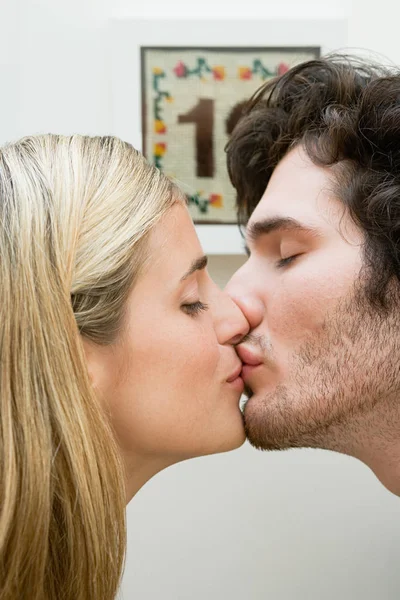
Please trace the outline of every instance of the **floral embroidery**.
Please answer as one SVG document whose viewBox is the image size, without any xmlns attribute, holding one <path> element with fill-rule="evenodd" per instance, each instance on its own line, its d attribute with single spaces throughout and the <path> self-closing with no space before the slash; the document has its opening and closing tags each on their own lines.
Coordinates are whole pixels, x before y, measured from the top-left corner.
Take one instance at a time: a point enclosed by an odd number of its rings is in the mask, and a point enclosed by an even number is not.
<svg viewBox="0 0 400 600">
<path fill-rule="evenodd" d="M 210 194 L 209 199 L 209 203 L 215 208 L 222 208 L 223 206 L 223 199 L 222 195 L 212 193 L 214 194 Z"/>
<path fill-rule="evenodd" d="M 166 125 L 164 121 L 160 119 L 156 119 L 154 122 L 154 132 L 158 134 L 162 134 L 166 133 L 167 129 Z"/>
<path fill-rule="evenodd" d="M 158 142 L 154 144 L 154 155 L 158 157 L 162 157 L 165 154 L 166 150 L 166 145 L 167 144 Z"/>
<path fill-rule="evenodd" d="M 185 64 L 181 61 L 179 61 L 173 70 L 173 71 L 179 79 L 180 78 L 185 78 L 187 73 L 186 67 Z"/>
<path fill-rule="evenodd" d="M 277 75 L 280 76 L 287 72 L 290 68 L 286 63 L 281 62 L 278 66 L 277 69 Z"/>
<path fill-rule="evenodd" d="M 211 193 L 208 197 L 204 197 L 202 191 L 199 191 L 194 194 L 187 196 L 189 206 L 192 204 L 198 207 L 199 211 L 204 214 L 208 213 L 210 205 L 214 208 L 223 208 L 223 196 L 219 194 Z"/>
<path fill-rule="evenodd" d="M 212 70 L 214 79 L 218 81 L 221 81 L 225 79 L 225 68 L 222 66 L 214 66 Z"/>
<path fill-rule="evenodd" d="M 288 71 L 290 67 L 286 63 L 282 62 L 278 64 L 274 71 L 271 71 L 262 64 L 261 60 L 255 59 L 253 62 L 252 67 L 242 66 L 238 66 L 238 78 L 242 80 L 250 80 L 253 75 L 259 75 L 263 81 L 269 77 L 279 76 L 282 75 Z"/>
<path fill-rule="evenodd" d="M 166 143 L 162 142 L 156 142 L 154 145 L 153 149 L 153 153 L 154 163 L 157 168 L 162 169 L 162 162 L 161 160 L 165 153 L 167 149 L 167 147 Z"/>
<path fill-rule="evenodd" d="M 172 101 L 172 97 L 168 92 L 160 90 L 160 80 L 166 77 L 165 72 L 161 69 L 156 66 L 153 70 L 153 81 L 154 101 L 153 105 L 154 109 L 154 120 L 162 120 L 161 111 L 162 113 L 161 103 L 163 99 L 170 101 Z"/>
<path fill-rule="evenodd" d="M 245 80 L 250 80 L 252 77 L 252 70 L 248 67 L 239 67 L 238 70 L 238 74 L 240 79 Z"/>
<path fill-rule="evenodd" d="M 224 66 L 218 65 L 211 67 L 204 58 L 199 57 L 194 68 L 189 68 L 184 62 L 180 60 L 173 69 L 173 71 L 178 78 L 187 78 L 191 76 L 196 76 L 203 81 L 207 81 L 206 75 L 212 75 L 215 81 L 223 81 L 226 76 L 226 71 Z"/>
<path fill-rule="evenodd" d="M 154 94 L 153 104 L 154 132 L 157 134 L 165 134 L 167 130 L 166 125 L 162 118 L 162 101 L 165 100 L 169 102 L 173 101 L 172 96 L 166 91 L 160 90 L 160 80 L 166 77 L 164 70 L 158 67 L 153 67 L 152 71 L 153 77 L 152 81 Z M 154 163 L 158 169 L 162 169 L 162 160 L 167 148 L 165 143 L 158 142 L 154 143 L 153 152 Z"/>
</svg>

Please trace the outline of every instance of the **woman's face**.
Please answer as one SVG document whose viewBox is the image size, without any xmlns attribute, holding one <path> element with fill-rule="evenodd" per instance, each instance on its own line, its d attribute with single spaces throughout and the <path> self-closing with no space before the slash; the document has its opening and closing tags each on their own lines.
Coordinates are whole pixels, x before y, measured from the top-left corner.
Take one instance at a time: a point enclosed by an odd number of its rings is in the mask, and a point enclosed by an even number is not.
<svg viewBox="0 0 400 600">
<path fill-rule="evenodd" d="M 117 342 L 111 346 L 90 348 L 87 352 L 92 379 L 97 390 L 109 409 L 119 442 L 127 461 L 133 464 L 138 456 L 148 456 L 172 462 L 200 455 L 230 450 L 241 445 L 245 439 L 239 403 L 244 384 L 239 376 L 241 365 L 233 347 L 248 330 L 248 325 L 242 313 L 226 294 L 219 290 L 207 273 L 205 257 L 186 207 L 178 202 L 151 232 L 149 240 L 149 259 L 146 267 L 132 290 L 128 299 L 123 330 Z"/>
</svg>

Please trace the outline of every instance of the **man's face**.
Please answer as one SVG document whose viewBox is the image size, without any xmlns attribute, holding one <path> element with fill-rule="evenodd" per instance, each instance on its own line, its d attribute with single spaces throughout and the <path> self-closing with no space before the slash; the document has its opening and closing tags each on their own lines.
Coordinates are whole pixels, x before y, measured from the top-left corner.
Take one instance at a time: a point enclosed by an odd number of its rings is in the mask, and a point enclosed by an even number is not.
<svg viewBox="0 0 400 600">
<path fill-rule="evenodd" d="M 252 444 L 263 449 L 280 449 L 303 446 L 321 447 L 350 452 L 364 430 L 362 424 L 395 386 L 398 365 L 391 341 L 396 318 L 392 315 L 383 316 L 369 305 L 363 292 L 363 236 L 333 193 L 333 171 L 313 164 L 299 145 L 284 157 L 275 170 L 264 194 L 249 221 L 246 234 L 250 257 L 228 284 L 228 291 L 244 313 L 251 326 L 251 333 L 237 349 L 244 364 L 243 374 L 249 397 L 244 412 L 247 435 Z"/>
</svg>

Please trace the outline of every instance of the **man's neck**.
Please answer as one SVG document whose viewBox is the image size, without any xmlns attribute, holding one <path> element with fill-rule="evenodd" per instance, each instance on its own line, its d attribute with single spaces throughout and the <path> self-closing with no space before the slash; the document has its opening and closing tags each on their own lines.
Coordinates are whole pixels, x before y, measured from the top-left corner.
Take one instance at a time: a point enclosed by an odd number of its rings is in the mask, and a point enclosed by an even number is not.
<svg viewBox="0 0 400 600">
<path fill-rule="evenodd" d="M 376 476 L 386 488 L 394 494 L 400 496 L 400 431 L 399 436 L 396 440 L 388 441 L 386 439 L 383 443 L 382 439 L 371 439 L 368 446 L 361 449 L 356 457 L 369 466 Z"/>
<path fill-rule="evenodd" d="M 397 398 L 395 403 L 392 398 L 377 404 L 370 412 L 359 414 L 349 423 L 344 423 L 332 428 L 329 443 L 325 448 L 353 456 L 366 464 L 370 468 L 385 487 L 393 493 L 400 496 L 400 412 Z"/>
</svg>

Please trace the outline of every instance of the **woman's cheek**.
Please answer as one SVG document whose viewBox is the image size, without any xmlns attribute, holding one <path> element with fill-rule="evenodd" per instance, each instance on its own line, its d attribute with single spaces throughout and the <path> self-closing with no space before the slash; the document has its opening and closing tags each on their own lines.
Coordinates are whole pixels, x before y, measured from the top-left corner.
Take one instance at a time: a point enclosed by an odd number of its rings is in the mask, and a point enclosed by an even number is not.
<svg viewBox="0 0 400 600">
<path fill-rule="evenodd" d="M 218 375 L 218 368 L 220 364 L 220 356 L 219 347 L 213 335 L 199 335 L 196 341 L 192 346 L 192 351 L 191 372 L 189 376 L 191 381 L 190 384 L 200 386 L 203 395 L 205 390 L 212 387 Z"/>
</svg>

